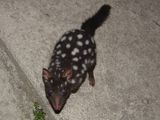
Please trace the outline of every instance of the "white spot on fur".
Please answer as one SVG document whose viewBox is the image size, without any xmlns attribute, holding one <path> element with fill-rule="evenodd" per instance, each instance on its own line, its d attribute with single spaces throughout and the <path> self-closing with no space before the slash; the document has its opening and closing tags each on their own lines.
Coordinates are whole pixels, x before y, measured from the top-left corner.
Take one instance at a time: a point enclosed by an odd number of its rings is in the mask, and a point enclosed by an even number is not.
<svg viewBox="0 0 160 120">
<path fill-rule="evenodd" d="M 74 65 L 73 66 L 73 70 L 78 70 L 78 66 Z"/>
<path fill-rule="evenodd" d="M 66 54 L 64 53 L 60 56 L 62 56 L 62 58 L 66 57 Z"/>
<path fill-rule="evenodd" d="M 57 50 L 57 55 L 61 54 L 61 50 L 59 50 L 58 52 Z"/>
<path fill-rule="evenodd" d="M 72 46 L 70 44 L 66 44 L 66 48 L 68 48 L 68 49 Z"/>
<path fill-rule="evenodd" d="M 95 42 L 93 38 L 91 38 L 92 43 L 94 44 Z"/>
<path fill-rule="evenodd" d="M 87 46 L 89 44 L 89 40 L 86 40 L 85 43 Z"/>
<path fill-rule="evenodd" d="M 79 53 L 79 49 L 78 48 L 74 48 L 72 52 L 70 53 L 73 55 L 77 55 L 75 54 Z"/>
<path fill-rule="evenodd" d="M 70 42 L 72 40 L 72 36 L 71 36 L 68 38 Z"/>
<path fill-rule="evenodd" d="M 59 43 L 56 47 L 57 49 L 61 47 L 61 45 Z"/>
<path fill-rule="evenodd" d="M 83 55 L 86 55 L 87 54 L 87 50 L 84 50 L 83 53 Z"/>
<path fill-rule="evenodd" d="M 75 56 L 72 60 L 77 62 L 78 60 L 77 56 L 76 58 Z"/>
<path fill-rule="evenodd" d="M 82 69 L 81 72 L 83 75 L 85 71 Z"/>
<path fill-rule="evenodd" d="M 91 53 L 92 49 L 90 48 L 89 47 L 88 52 Z"/>
<path fill-rule="evenodd" d="M 82 67 L 85 69 L 83 70 L 87 70 L 86 65 L 84 64 L 82 64 Z"/>
<path fill-rule="evenodd" d="M 56 66 L 58 65 L 59 67 L 60 63 L 58 59 L 57 58 L 55 62 Z"/>
<path fill-rule="evenodd" d="M 53 83 L 53 80 L 49 81 L 52 83 Z"/>
<path fill-rule="evenodd" d="M 83 46 L 83 43 L 81 41 L 77 41 L 77 45 L 79 46 Z"/>
<path fill-rule="evenodd" d="M 64 84 L 67 85 L 68 83 L 66 80 Z"/>
<path fill-rule="evenodd" d="M 61 40 L 63 42 L 66 38 L 66 36 L 63 36 Z"/>
<path fill-rule="evenodd" d="M 75 80 L 73 78 L 71 81 L 72 84 L 75 84 Z"/>
<path fill-rule="evenodd" d="M 78 34 L 77 37 L 78 39 L 82 39 L 83 37 L 83 35 L 82 34 Z"/>
<path fill-rule="evenodd" d="M 80 76 L 79 72 L 76 76 L 76 77 L 80 77 Z"/>
</svg>

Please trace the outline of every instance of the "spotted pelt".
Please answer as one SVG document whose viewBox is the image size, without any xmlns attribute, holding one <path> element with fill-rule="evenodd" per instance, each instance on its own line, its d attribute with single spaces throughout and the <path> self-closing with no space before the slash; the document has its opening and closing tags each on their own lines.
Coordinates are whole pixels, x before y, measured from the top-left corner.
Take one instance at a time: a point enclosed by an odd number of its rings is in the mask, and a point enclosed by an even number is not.
<svg viewBox="0 0 160 120">
<path fill-rule="evenodd" d="M 46 96 L 55 112 L 58 113 L 62 110 L 63 107 L 71 93 L 75 93 L 79 88 L 86 78 L 86 77 L 88 73 L 89 79 L 89 84 L 94 87 L 95 83 L 94 72 L 93 72 L 96 65 L 96 44 L 94 38 L 93 39 L 96 29 L 101 26 L 108 16 L 111 8 L 109 5 L 103 5 L 97 13 L 82 24 L 81 29 L 74 29 L 67 32 L 62 35 L 62 36 L 55 46 L 48 69 L 43 68 L 43 72 L 42 74 L 43 80 L 45 87 Z"/>
</svg>

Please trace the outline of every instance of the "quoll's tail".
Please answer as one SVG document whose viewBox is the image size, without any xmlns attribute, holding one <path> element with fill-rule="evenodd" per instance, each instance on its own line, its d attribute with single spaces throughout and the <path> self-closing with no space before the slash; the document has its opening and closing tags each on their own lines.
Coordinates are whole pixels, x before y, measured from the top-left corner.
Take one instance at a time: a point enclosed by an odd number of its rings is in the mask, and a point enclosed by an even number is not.
<svg viewBox="0 0 160 120">
<path fill-rule="evenodd" d="M 96 29 L 101 26 L 108 17 L 109 16 L 111 7 L 108 5 L 104 5 L 97 11 L 98 12 L 94 14 L 96 15 L 94 15 L 88 19 L 83 23 L 82 24 L 81 29 L 83 29 L 84 30 L 92 36 L 94 36 Z"/>
</svg>

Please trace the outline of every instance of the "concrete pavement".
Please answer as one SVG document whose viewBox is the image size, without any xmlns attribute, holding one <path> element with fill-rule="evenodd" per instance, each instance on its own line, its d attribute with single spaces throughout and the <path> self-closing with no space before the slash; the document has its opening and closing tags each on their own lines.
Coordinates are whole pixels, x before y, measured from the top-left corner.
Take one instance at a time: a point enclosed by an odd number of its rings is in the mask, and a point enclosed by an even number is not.
<svg viewBox="0 0 160 120">
<path fill-rule="evenodd" d="M 47 119 L 53 119 L 53 116 L 51 117 L 50 113 L 46 107 L 46 103 L 45 105 L 40 96 L 38 95 L 35 89 L 31 83 L 29 81 L 27 77 L 22 70 L 2 40 L 0 38 L 0 97 L 0 120 L 29 120 L 33 119 L 33 112 L 32 114 L 33 108 L 33 103 L 36 102 L 37 102 L 43 107 L 44 111 L 48 114 Z"/>
<path fill-rule="evenodd" d="M 82 120 L 160 120 L 160 97 L 159 93 L 160 89 L 160 6 L 160 0 L 140 0 L 142 1 L 134 0 L 133 1 L 127 0 L 100 0 L 78 0 L 80 1 L 72 0 L 33 0 L 0 0 L 0 34 L 2 43 L 0 47 L 1 49 L 1 56 L 6 53 L 9 57 L 7 58 L 15 68 L 16 72 L 6 68 L 5 63 L 1 60 L 1 75 L 2 73 L 1 80 L 6 80 L 6 84 L 1 81 L 1 87 L 7 88 L 2 93 L 7 95 L 3 98 L 0 101 L 13 101 L 19 100 L 18 102 L 11 102 L 12 105 L 0 107 L 0 114 L 2 114 L 4 120 L 8 108 L 14 109 L 8 112 L 16 119 L 31 119 L 31 112 L 32 102 L 35 100 L 40 102 L 48 114 L 48 120 Z M 96 86 L 93 88 L 88 85 L 88 81 L 85 82 L 77 93 L 71 96 L 60 115 L 55 115 L 53 111 L 50 108 L 44 94 L 44 87 L 41 78 L 41 71 L 43 67 L 47 67 L 49 62 L 53 47 L 58 39 L 64 32 L 73 28 L 78 28 L 84 20 L 96 12 L 103 3 L 111 4 L 112 8 L 110 17 L 102 27 L 97 30 L 95 38 L 97 45 L 98 59 L 98 63 L 95 70 Z M 18 85 L 22 82 L 28 87 L 18 94 L 12 86 L 13 84 Z M 15 78 L 16 84 L 10 82 L 10 75 L 12 79 L 12 74 Z M 22 100 L 27 102 L 21 103 L 19 99 L 19 96 L 24 96 Z M 5 92 L 13 89 L 12 93 Z M 20 103 L 22 107 L 16 107 Z M 25 76 L 22 81 L 20 77 Z M 21 85 L 22 90 L 25 85 Z"/>
</svg>

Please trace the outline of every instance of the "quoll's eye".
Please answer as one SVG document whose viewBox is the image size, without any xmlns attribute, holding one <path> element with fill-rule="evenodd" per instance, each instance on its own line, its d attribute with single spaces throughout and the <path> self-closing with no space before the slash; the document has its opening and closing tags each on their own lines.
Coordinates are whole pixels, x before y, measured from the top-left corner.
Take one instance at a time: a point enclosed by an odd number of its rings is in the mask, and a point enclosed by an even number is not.
<svg viewBox="0 0 160 120">
<path fill-rule="evenodd" d="M 47 98 L 51 96 L 53 94 L 53 90 L 47 90 L 46 93 Z"/>
<path fill-rule="evenodd" d="M 48 92 L 48 96 L 49 95 L 53 94 L 53 90 L 49 90 Z"/>
<path fill-rule="evenodd" d="M 53 83 L 53 79 L 52 80 L 51 78 L 50 83 Z"/>
</svg>

